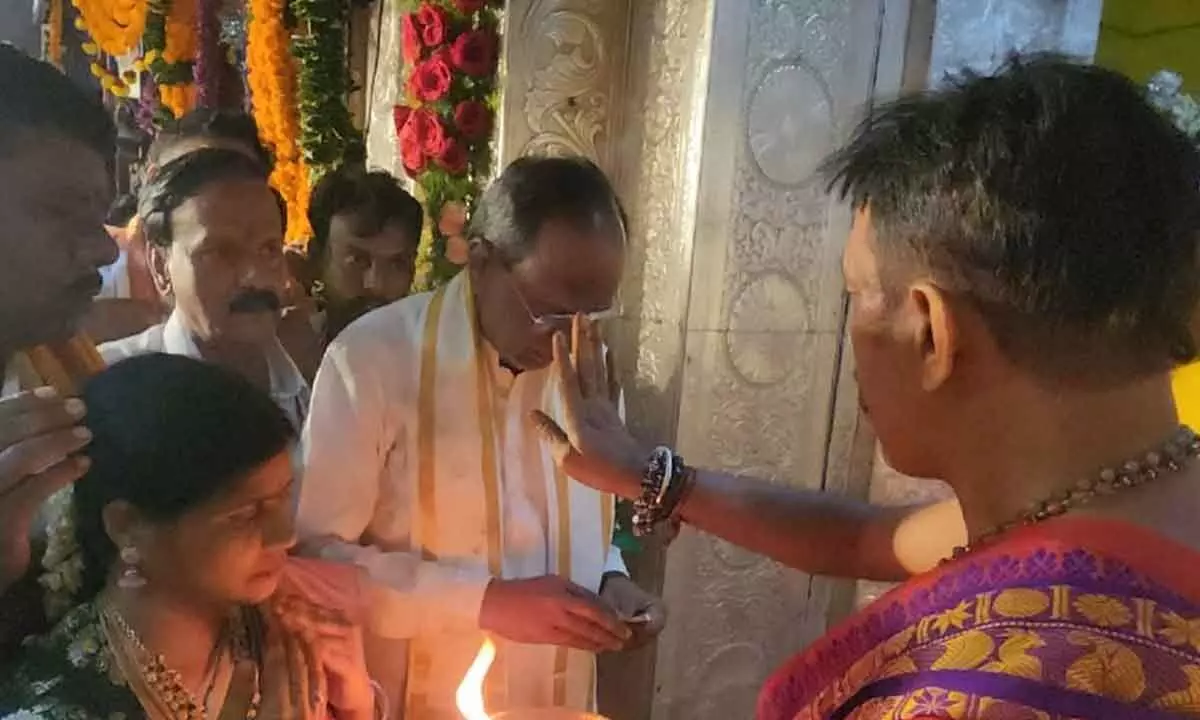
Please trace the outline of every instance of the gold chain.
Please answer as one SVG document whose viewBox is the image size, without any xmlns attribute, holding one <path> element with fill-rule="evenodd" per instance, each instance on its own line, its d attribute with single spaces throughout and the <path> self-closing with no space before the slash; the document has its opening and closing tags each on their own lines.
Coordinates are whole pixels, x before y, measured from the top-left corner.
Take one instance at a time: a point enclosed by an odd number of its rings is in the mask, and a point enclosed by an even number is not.
<svg viewBox="0 0 1200 720">
<path fill-rule="evenodd" d="M 207 702 L 212 690 L 210 685 L 203 704 L 186 688 L 179 673 L 165 664 L 165 655 L 152 653 L 147 649 L 138 634 L 115 608 L 108 606 L 101 610 L 101 620 L 121 634 L 132 647 L 136 654 L 140 673 L 148 686 L 168 708 L 177 720 L 206 720 L 209 716 Z M 261 695 L 256 691 L 246 714 L 247 720 L 254 720 L 258 714 Z M 223 629 L 213 650 L 218 660 L 229 634 Z M 239 649 L 244 649 L 245 642 L 239 642 L 241 638 L 235 637 L 232 645 L 236 657 Z M 217 681 L 215 675 L 211 682 Z"/>
<path fill-rule="evenodd" d="M 1150 482 L 1162 475 L 1179 471 L 1200 453 L 1200 436 L 1189 427 L 1181 425 L 1169 440 L 1140 459 L 1125 461 L 1118 469 L 1106 468 L 1100 471 L 1096 477 L 1079 481 L 1075 486 L 1038 503 L 1015 519 L 1000 524 L 979 535 L 970 543 L 955 548 L 951 559 L 957 559 L 995 540 L 1000 536 L 1018 527 L 1037 524 L 1089 503 L 1098 496 L 1109 495 Z"/>
</svg>

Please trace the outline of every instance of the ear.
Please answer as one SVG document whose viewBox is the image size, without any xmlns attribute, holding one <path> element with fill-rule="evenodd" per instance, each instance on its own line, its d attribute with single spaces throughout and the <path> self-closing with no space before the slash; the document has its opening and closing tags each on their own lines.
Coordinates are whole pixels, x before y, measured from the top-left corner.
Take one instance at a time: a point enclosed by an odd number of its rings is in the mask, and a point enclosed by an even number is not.
<svg viewBox="0 0 1200 720">
<path fill-rule="evenodd" d="M 160 296 L 166 298 L 173 298 L 173 289 L 169 269 L 169 257 L 170 249 L 154 244 L 148 244 L 147 251 L 147 263 L 155 287 Z"/>
<path fill-rule="evenodd" d="M 936 390 L 944 385 L 952 374 L 959 349 L 960 339 L 952 307 L 946 294 L 939 288 L 927 282 L 910 287 L 910 300 L 914 309 L 914 342 L 918 344 L 922 359 L 922 387 L 927 392 Z"/>
<path fill-rule="evenodd" d="M 470 273 L 472 281 L 477 281 L 482 271 L 486 266 L 491 257 L 492 247 L 487 241 L 479 238 L 468 238 L 469 245 L 467 266 Z"/>
<path fill-rule="evenodd" d="M 117 500 L 109 503 L 102 509 L 102 521 L 107 535 L 118 548 L 134 545 L 136 546 L 145 539 L 145 530 L 146 526 L 139 511 L 131 504 L 122 500 Z"/>
</svg>

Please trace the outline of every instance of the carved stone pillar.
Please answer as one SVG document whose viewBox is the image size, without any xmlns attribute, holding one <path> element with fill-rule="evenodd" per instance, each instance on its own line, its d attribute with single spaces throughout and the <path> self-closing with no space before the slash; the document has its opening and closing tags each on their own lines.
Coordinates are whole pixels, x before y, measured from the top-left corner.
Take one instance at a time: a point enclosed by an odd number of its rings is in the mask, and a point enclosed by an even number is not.
<svg viewBox="0 0 1200 720">
<path fill-rule="evenodd" d="M 630 0 L 510 0 L 507 5 L 503 60 L 504 88 L 499 151 L 501 166 L 524 154 L 580 154 L 591 158 L 611 173 L 615 139 L 619 131 L 619 103 L 627 66 L 626 53 Z"/>
<path fill-rule="evenodd" d="M 871 438 L 860 429 L 847 353 L 843 353 L 845 305 L 840 270 L 841 251 L 849 225 L 848 209 L 830 199 L 814 170 L 848 133 L 875 92 L 878 72 L 899 81 L 907 19 L 907 3 L 812 0 L 715 0 L 707 89 L 704 106 L 690 296 L 684 331 L 685 354 L 677 438 L 683 456 L 703 466 L 771 478 L 800 487 L 865 495 Z M 655 718 L 748 718 L 763 681 L 772 669 L 824 631 L 830 619 L 849 607 L 850 586 L 811 578 L 708 536 L 686 531 L 669 553 L 664 590 L 673 610 L 670 629 L 659 644 Z"/>
</svg>

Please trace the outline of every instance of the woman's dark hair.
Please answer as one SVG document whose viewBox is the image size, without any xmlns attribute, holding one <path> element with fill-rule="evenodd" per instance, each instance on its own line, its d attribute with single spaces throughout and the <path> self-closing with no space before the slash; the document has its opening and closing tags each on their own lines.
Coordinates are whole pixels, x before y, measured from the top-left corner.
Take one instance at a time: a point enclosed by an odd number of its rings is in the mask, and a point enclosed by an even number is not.
<svg viewBox="0 0 1200 720">
<path fill-rule="evenodd" d="M 208 184 L 219 181 L 249 179 L 267 181 L 266 169 L 239 151 L 215 148 L 204 148 L 186 154 L 152 170 L 145 179 L 138 193 L 138 215 L 143 223 L 145 235 L 149 242 L 160 247 L 169 247 L 172 241 L 170 214 L 188 199 L 197 195 Z M 286 207 L 281 196 L 272 189 L 283 217 L 286 223 Z"/>
<path fill-rule="evenodd" d="M 100 373 L 87 383 L 82 396 L 88 410 L 86 422 L 94 437 L 86 452 L 91 461 L 88 473 L 73 486 L 73 512 L 76 536 L 84 561 L 81 601 L 89 599 L 102 589 L 118 551 L 106 533 L 102 517 L 103 508 L 116 500 L 125 500 L 153 521 L 171 521 L 229 488 L 242 477 L 289 447 L 296 434 L 289 420 L 268 396 L 241 376 L 216 366 L 183 356 L 150 353 L 125 360 Z"/>
</svg>

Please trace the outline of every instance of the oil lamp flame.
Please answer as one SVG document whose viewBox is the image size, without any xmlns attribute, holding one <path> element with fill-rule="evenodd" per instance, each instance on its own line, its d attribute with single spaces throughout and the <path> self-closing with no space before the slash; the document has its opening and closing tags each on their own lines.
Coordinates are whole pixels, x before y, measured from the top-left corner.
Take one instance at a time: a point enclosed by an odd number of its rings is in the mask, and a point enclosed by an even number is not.
<svg viewBox="0 0 1200 720">
<path fill-rule="evenodd" d="M 458 688 L 455 696 L 457 709 L 465 720 L 491 720 L 484 707 L 484 683 L 488 672 L 495 659 L 497 650 L 495 644 L 490 638 L 486 638 Z"/>
</svg>

